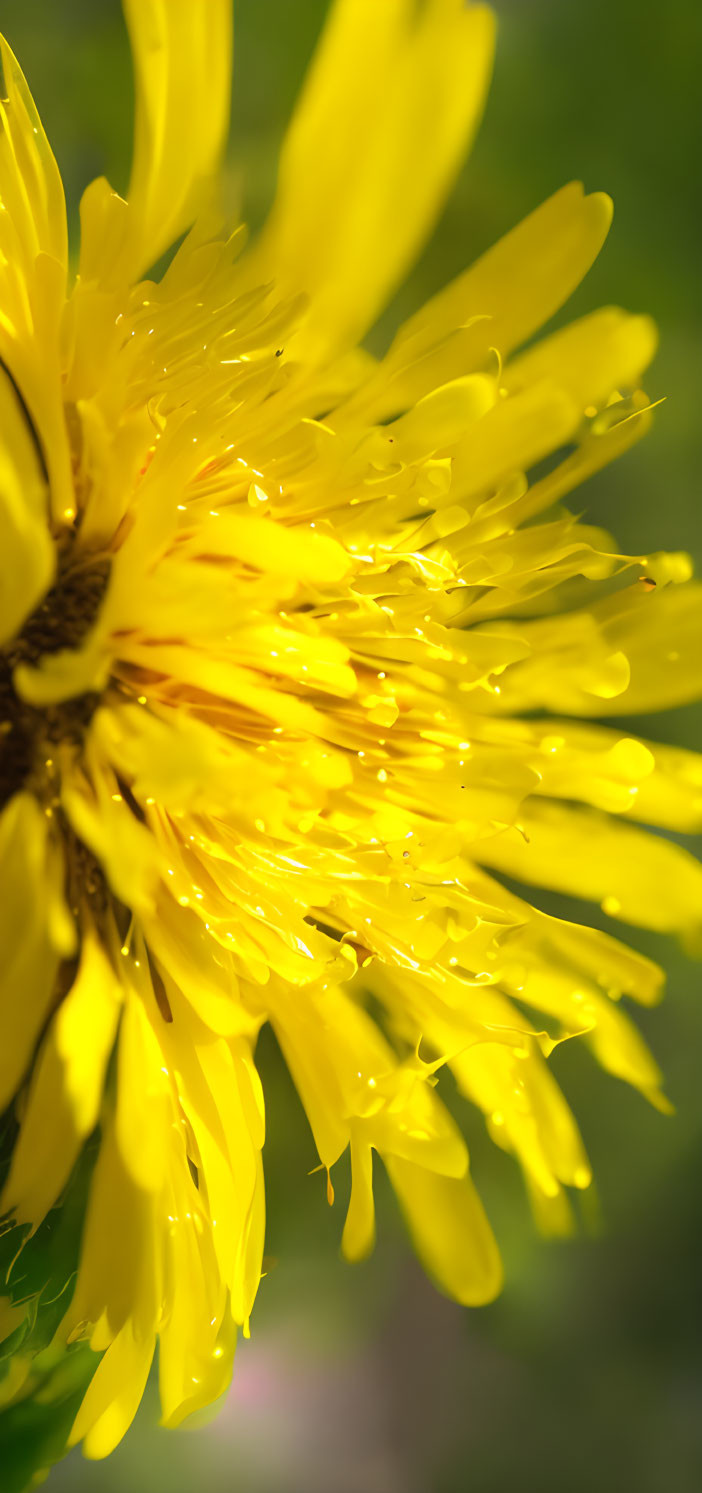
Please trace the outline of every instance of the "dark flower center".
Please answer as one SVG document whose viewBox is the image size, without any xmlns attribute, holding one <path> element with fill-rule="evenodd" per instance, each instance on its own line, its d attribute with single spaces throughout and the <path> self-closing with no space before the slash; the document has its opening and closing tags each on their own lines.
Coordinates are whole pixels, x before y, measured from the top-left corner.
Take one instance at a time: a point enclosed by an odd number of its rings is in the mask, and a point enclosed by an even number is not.
<svg viewBox="0 0 702 1493">
<path fill-rule="evenodd" d="M 79 744 L 99 702 L 99 694 L 91 692 L 42 708 L 31 706 L 18 695 L 14 686 L 14 670 L 19 663 L 34 665 L 44 656 L 79 646 L 95 620 L 107 586 L 110 562 L 101 557 L 82 567 L 66 569 L 26 621 L 20 634 L 0 651 L 0 809 L 22 788 L 29 785 L 53 746 L 68 740 Z"/>
</svg>

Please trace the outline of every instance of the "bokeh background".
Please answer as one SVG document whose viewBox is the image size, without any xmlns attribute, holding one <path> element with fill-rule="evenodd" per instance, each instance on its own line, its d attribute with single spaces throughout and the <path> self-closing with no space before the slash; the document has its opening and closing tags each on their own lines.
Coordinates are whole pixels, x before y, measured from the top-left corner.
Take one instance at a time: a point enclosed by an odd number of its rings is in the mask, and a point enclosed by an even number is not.
<svg viewBox="0 0 702 1493">
<path fill-rule="evenodd" d="M 544 1241 L 535 1235 L 515 1165 L 488 1143 L 477 1115 L 460 1111 L 472 1148 L 474 1171 L 503 1247 L 508 1283 L 498 1303 L 466 1313 L 434 1292 L 413 1262 L 390 1197 L 379 1186 L 380 1245 L 369 1263 L 351 1269 L 337 1258 L 344 1205 L 328 1210 L 309 1132 L 271 1039 L 261 1043 L 270 1121 L 266 1150 L 270 1267 L 256 1305 L 251 1342 L 241 1342 L 233 1387 L 213 1424 L 167 1433 L 158 1430 L 155 1397 L 150 1393 L 129 1438 L 106 1464 L 85 1464 L 76 1452 L 50 1475 L 50 1490 L 82 1493 L 394 1493 L 592 1493 L 698 1493 L 702 1487 L 701 1218 L 702 1101 L 700 968 L 670 942 L 633 930 L 630 940 L 670 971 L 666 1004 L 639 1018 L 667 1076 L 677 1116 L 666 1120 L 626 1087 L 604 1076 L 575 1042 L 556 1049 L 552 1062 L 576 1111 L 596 1170 L 597 1190 L 584 1196 L 581 1235 L 569 1242 Z M 646 441 L 577 495 L 577 505 L 616 533 L 624 549 L 688 548 L 702 561 L 700 371 L 699 67 L 702 54 L 702 6 L 695 0 L 513 0 L 494 0 L 501 22 L 496 74 L 483 128 L 433 241 L 373 338 L 380 347 L 400 319 L 556 188 L 575 176 L 614 195 L 617 213 L 608 245 L 569 307 L 568 315 L 611 302 L 654 313 L 661 330 L 661 350 L 647 385 L 651 397 L 668 396 Z M 80 191 L 99 172 L 124 190 L 128 176 L 132 90 L 128 49 L 117 0 L 0 0 L 0 23 L 26 70 L 66 180 L 74 224 Z M 326 8 L 325 0 L 238 0 L 231 180 L 250 224 L 260 223 L 273 190 L 277 148 Z M 702 709 L 690 707 L 640 723 L 642 733 L 695 748 L 702 738 Z M 550 909 L 590 920 L 593 911 L 552 897 Z"/>
</svg>

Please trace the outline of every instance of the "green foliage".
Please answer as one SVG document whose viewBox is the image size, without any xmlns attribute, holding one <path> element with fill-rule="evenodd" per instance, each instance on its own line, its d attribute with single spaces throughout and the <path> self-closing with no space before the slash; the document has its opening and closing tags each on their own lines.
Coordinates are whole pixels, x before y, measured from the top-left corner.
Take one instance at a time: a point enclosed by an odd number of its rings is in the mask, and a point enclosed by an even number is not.
<svg viewBox="0 0 702 1493">
<path fill-rule="evenodd" d="M 78 1263 L 80 1240 L 89 1183 L 98 1143 L 94 1139 L 84 1150 L 75 1167 L 61 1203 L 51 1210 L 34 1235 L 30 1236 L 29 1225 L 6 1227 L 0 1238 L 0 1280 L 15 1305 L 26 1303 L 25 1320 L 0 1347 L 0 1384 L 13 1354 L 17 1352 L 34 1357 L 48 1347 L 68 1305 Z"/>
<path fill-rule="evenodd" d="M 76 1165 L 60 1205 L 54 1208 L 32 1236 L 28 1225 L 0 1224 L 0 1277 L 3 1295 L 8 1295 L 15 1306 L 25 1306 L 24 1319 L 0 1346 L 0 1401 L 10 1397 L 10 1402 L 0 1412 L 0 1467 L 2 1471 L 2 1493 L 21 1493 L 64 1453 L 66 1439 L 86 1385 L 95 1365 L 95 1355 L 84 1345 L 54 1348 L 51 1343 L 68 1305 L 75 1279 L 89 1184 L 97 1146 L 95 1138 L 86 1147 Z M 8 1117 L 0 1137 L 0 1176 L 5 1174 L 16 1127 Z"/>
<path fill-rule="evenodd" d="M 0 1413 L 0 1460 L 3 1493 L 20 1493 L 43 1480 L 49 1468 L 64 1455 L 67 1437 L 95 1365 L 95 1355 L 84 1344 L 63 1351 L 63 1355 L 39 1376 L 37 1386 L 32 1393 Z"/>
</svg>

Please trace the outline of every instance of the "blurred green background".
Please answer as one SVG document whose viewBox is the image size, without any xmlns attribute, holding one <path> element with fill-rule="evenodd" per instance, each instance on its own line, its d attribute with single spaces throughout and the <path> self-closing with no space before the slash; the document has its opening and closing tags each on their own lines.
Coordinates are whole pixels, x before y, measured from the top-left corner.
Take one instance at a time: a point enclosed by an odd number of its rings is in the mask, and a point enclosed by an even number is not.
<svg viewBox="0 0 702 1493">
<path fill-rule="evenodd" d="M 462 1110 L 476 1177 L 504 1250 L 508 1285 L 497 1304 L 467 1313 L 437 1295 L 413 1263 L 392 1203 L 380 1186 L 380 1244 L 372 1261 L 352 1269 L 337 1259 L 343 1213 L 325 1203 L 312 1142 L 272 1041 L 261 1044 L 270 1122 L 266 1153 L 271 1269 L 260 1290 L 250 1342 L 241 1342 L 233 1389 L 211 1427 L 159 1432 L 152 1395 L 127 1440 L 107 1464 L 88 1464 L 75 1453 L 49 1477 L 54 1492 L 225 1493 L 519 1493 L 698 1493 L 702 1486 L 701 1207 L 698 1180 L 702 1155 L 702 1002 L 698 999 L 699 969 L 667 941 L 633 931 L 630 940 L 669 969 L 668 1000 L 639 1019 L 664 1068 L 677 1116 L 666 1120 L 625 1087 L 604 1076 L 574 1042 L 557 1049 L 552 1060 L 581 1124 L 597 1177 L 597 1196 L 586 1194 L 582 1235 L 571 1242 L 545 1242 L 534 1234 L 516 1167 L 488 1143 L 476 1115 Z M 661 351 L 647 385 L 651 397 L 668 396 L 646 441 L 576 496 L 577 505 L 616 533 L 624 550 L 688 547 L 702 561 L 699 388 L 700 306 L 699 85 L 702 13 L 698 0 L 495 0 L 501 23 L 495 79 L 483 128 L 433 241 L 376 334 L 380 345 L 396 322 L 551 192 L 573 176 L 613 194 L 617 213 L 609 242 L 567 314 L 612 302 L 653 313 L 661 327 Z M 23 63 L 62 168 L 74 216 L 81 189 L 103 170 L 123 190 L 128 172 L 132 91 L 128 50 L 117 0 L 1 0 L 0 24 Z M 326 9 L 325 0 L 238 0 L 232 171 L 249 222 L 259 224 L 272 194 L 278 143 Z M 642 733 L 693 747 L 701 740 L 702 710 L 696 706 L 641 723 Z M 551 908 L 590 920 L 593 912 L 553 898 Z"/>
</svg>

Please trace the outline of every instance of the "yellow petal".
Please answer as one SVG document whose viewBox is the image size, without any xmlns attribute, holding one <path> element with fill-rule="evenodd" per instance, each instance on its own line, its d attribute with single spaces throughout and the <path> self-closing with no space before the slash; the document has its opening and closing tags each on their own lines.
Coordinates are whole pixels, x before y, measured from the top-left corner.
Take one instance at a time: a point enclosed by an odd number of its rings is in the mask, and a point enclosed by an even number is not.
<svg viewBox="0 0 702 1493">
<path fill-rule="evenodd" d="M 540 793 L 588 802 L 594 806 L 650 824 L 685 832 L 698 833 L 702 828 L 702 756 L 697 753 L 648 741 L 644 742 L 600 725 L 581 724 L 568 720 L 550 718 L 532 727 L 535 738 L 540 742 L 541 752 L 538 765 L 541 773 Z"/>
<path fill-rule="evenodd" d="M 331 1167 L 343 1152 L 349 1140 L 349 1124 L 346 1118 L 343 1094 L 321 1031 L 317 1027 L 316 1012 L 307 1010 L 307 1002 L 296 1014 L 287 1018 L 282 1006 L 272 1015 L 271 1023 L 302 1102 L 314 1137 L 315 1145 L 323 1165 Z"/>
<path fill-rule="evenodd" d="M 494 1237 L 481 1203 L 469 1175 L 458 1179 L 439 1176 L 399 1157 L 384 1157 L 393 1187 L 397 1194 L 418 1254 L 426 1270 L 445 1292 L 464 1305 L 482 1305 L 495 1298 L 502 1286 L 502 1267 Z"/>
<path fill-rule="evenodd" d="M 505 960 L 500 982 L 520 1001 L 561 1021 L 568 1031 L 581 1031 L 604 1069 L 641 1090 L 663 1112 L 670 1108 L 660 1092 L 661 1073 L 639 1032 L 614 998 L 620 993 L 615 986 L 604 995 L 601 991 L 599 970 L 595 981 L 584 978 L 574 969 L 556 959 L 542 960 L 529 949 L 530 937 L 527 930 L 524 940 L 515 939 L 515 961 Z M 575 1172 L 570 1180 L 581 1185 Z"/>
<path fill-rule="evenodd" d="M 330 535 L 295 527 L 288 528 L 269 519 L 229 509 L 221 511 L 217 516 L 199 523 L 195 534 L 185 542 L 186 551 L 194 556 L 211 555 L 236 558 L 249 566 L 261 571 L 290 576 L 306 582 L 332 582 L 341 580 L 349 571 L 352 562 L 340 543 Z"/>
<path fill-rule="evenodd" d="M 262 1271 L 266 1218 L 264 1178 L 262 1158 L 259 1151 L 256 1160 L 256 1183 L 237 1257 L 231 1300 L 231 1310 L 235 1322 L 242 1324 L 246 1335 L 248 1321 L 262 1276 Z"/>
<path fill-rule="evenodd" d="M 96 938 L 89 934 L 84 937 L 77 977 L 53 1020 L 39 1054 L 8 1177 L 0 1202 L 0 1211 L 11 1210 L 19 1223 L 30 1222 L 35 1229 L 63 1188 L 81 1146 L 97 1122 L 106 1066 L 116 1031 L 121 992 L 113 971 Z"/>
<path fill-rule="evenodd" d="M 668 841 L 600 813 L 550 802 L 531 801 L 520 813 L 519 826 L 475 845 L 477 859 L 524 882 L 553 888 L 571 895 L 599 902 L 606 913 L 631 923 L 661 931 L 692 931 L 702 924 L 702 866 L 684 849 Z"/>
<path fill-rule="evenodd" d="M 636 388 L 643 372 L 655 353 L 657 338 L 655 326 L 647 316 L 630 316 L 614 307 L 592 313 L 537 343 L 535 347 L 511 361 L 505 369 L 502 383 L 512 393 L 545 378 L 550 378 L 569 393 L 580 409 L 604 402 L 614 390 Z"/>
<path fill-rule="evenodd" d="M 206 1214 L 209 1185 L 200 1172 L 196 1188 L 187 1165 L 184 1147 L 177 1144 L 172 1148 L 168 1196 L 168 1225 L 164 1238 L 167 1261 L 165 1297 L 159 1335 L 159 1385 L 163 1425 L 178 1426 L 189 1413 L 211 1402 L 223 1392 L 230 1377 L 237 1331 L 227 1304 L 227 1290 L 218 1266 L 216 1251 L 220 1219 L 213 1231 Z"/>
<path fill-rule="evenodd" d="M 64 418 L 60 354 L 60 318 L 66 293 L 67 235 L 65 203 L 60 174 L 23 74 L 7 42 L 0 36 L 0 206 L 0 356 L 19 389 L 37 435 L 45 469 L 49 472 L 53 514 L 58 523 L 73 520 L 75 512 L 70 453 Z"/>
<path fill-rule="evenodd" d="M 115 1127 L 118 1146 L 126 1169 L 135 1183 L 146 1191 L 158 1192 L 163 1183 L 166 1165 L 168 1131 L 173 1118 L 173 1106 L 163 1053 L 139 997 L 129 991 L 120 1031 L 117 1100 Z"/>
<path fill-rule="evenodd" d="M 397 443 L 398 458 L 408 462 L 454 445 L 472 424 L 483 416 L 494 406 L 497 396 L 495 380 L 483 375 L 471 375 L 437 387 L 417 401 L 411 410 L 388 427 L 384 427 L 381 434 Z"/>
<path fill-rule="evenodd" d="M 104 630 L 99 625 L 89 633 L 82 645 L 74 649 L 62 649 L 54 653 L 47 653 L 36 666 L 23 663 L 17 665 L 13 680 L 16 692 L 28 703 L 39 708 L 92 692 L 99 693 L 105 688 L 109 674 L 110 661 L 107 652 Z"/>
<path fill-rule="evenodd" d="M 63 900 L 64 860 L 50 839 L 48 822 L 33 796 L 22 792 L 13 797 L 0 816 L 0 866 L 3 894 L 0 904 L 0 949 L 4 950 L 0 972 L 0 1008 L 3 1012 L 3 1039 L 0 1048 L 0 1108 L 7 1106 L 24 1074 L 48 1008 L 60 959 L 73 954 L 74 931 Z"/>
<path fill-rule="evenodd" d="M 191 1037 L 202 1036 L 201 1024 L 211 1032 L 228 1037 L 255 1030 L 256 1024 L 237 998 L 236 974 L 231 955 L 212 939 L 199 918 L 191 911 L 162 896 L 157 903 L 154 914 L 144 925 L 149 948 L 157 960 L 171 1006 L 178 1009 Z"/>
<path fill-rule="evenodd" d="M 576 1232 L 576 1220 L 567 1193 L 561 1187 L 552 1195 L 546 1195 L 527 1178 L 527 1190 L 534 1220 L 538 1229 L 546 1238 L 568 1238 Z"/>
<path fill-rule="evenodd" d="M 13 637 L 51 584 L 55 567 L 54 550 L 48 527 L 47 487 L 31 425 L 8 375 L 3 370 L 0 374 L 0 427 L 2 431 L 0 450 L 0 552 L 2 556 L 2 588 L 0 592 L 0 645 Z"/>
<path fill-rule="evenodd" d="M 352 1191 L 342 1239 L 342 1248 L 344 1256 L 351 1261 L 361 1260 L 372 1251 L 375 1238 L 375 1216 L 372 1181 L 372 1147 L 360 1141 L 352 1133 L 351 1142 Z"/>
<path fill-rule="evenodd" d="M 2 76 L 0 107 L 2 122 L 0 157 L 0 197 L 12 224 L 16 247 L 20 249 L 24 272 L 30 276 L 36 256 L 41 253 L 49 255 L 65 266 L 67 259 L 67 233 L 64 194 L 60 174 L 25 79 L 14 55 L 4 38 L 0 37 L 0 57 Z"/>
<path fill-rule="evenodd" d="M 127 1322 L 103 1356 L 89 1385 L 70 1433 L 68 1445 L 74 1445 L 84 1438 L 83 1452 L 88 1459 L 101 1459 L 111 1453 L 129 1428 L 142 1398 L 153 1356 L 155 1344 L 155 1336 L 140 1340 L 135 1335 L 131 1322 Z"/>
<path fill-rule="evenodd" d="M 522 522 L 558 501 L 603 467 L 623 454 L 648 431 L 651 423 L 650 404 L 645 394 L 638 390 L 630 400 L 623 400 L 608 411 L 608 418 L 621 411 L 619 418 L 609 418 L 603 429 L 601 422 L 594 421 L 580 439 L 576 450 L 572 452 L 548 475 L 531 485 L 515 509 L 514 516 L 515 522 Z"/>
<path fill-rule="evenodd" d="M 490 347 L 498 349 L 503 359 L 554 314 L 577 286 L 599 252 L 611 222 L 612 204 L 608 197 L 600 193 L 584 196 L 580 183 L 570 183 L 545 202 L 473 265 L 430 301 L 401 328 L 388 358 L 388 367 L 398 368 L 417 359 L 474 318 L 489 318 L 473 325 L 474 355 L 471 359 L 467 345 L 463 347 L 464 364 L 460 371 L 467 372 L 481 362 Z"/>
<path fill-rule="evenodd" d="M 664 709 L 696 699 L 702 687 L 702 589 L 697 582 L 687 581 L 691 565 L 687 556 L 671 555 L 641 561 L 641 577 L 654 580 L 654 590 L 639 582 L 594 603 L 586 610 L 570 611 L 556 617 L 503 625 L 500 630 L 526 643 L 532 656 L 511 671 L 502 688 L 502 707 L 511 712 L 540 708 L 575 716 L 621 715 Z M 664 582 L 655 587 L 655 571 L 660 563 Z M 670 579 L 684 584 L 665 584 Z"/>
<path fill-rule="evenodd" d="M 543 1195 L 557 1196 L 559 1182 L 580 1185 L 590 1177 L 587 1160 L 574 1119 L 534 1040 L 525 1036 L 521 1047 L 517 1046 L 518 1038 L 511 1048 L 499 1042 L 473 1045 L 450 1062 L 459 1084 L 469 1098 L 483 1110 L 490 1120 L 492 1137 L 517 1155 L 527 1175 Z M 521 1020 L 515 1011 L 515 1027 Z"/>
<path fill-rule="evenodd" d="M 702 588 L 697 582 L 689 584 L 662 586 L 652 593 L 638 586 L 622 602 L 621 608 L 616 604 L 599 608 L 605 619 L 606 634 L 613 647 L 623 651 L 628 661 L 630 673 L 629 684 L 620 701 L 606 704 L 603 710 L 591 713 L 639 713 L 670 708 L 698 698 L 702 687 Z M 644 566 L 643 575 L 652 568 Z"/>
<path fill-rule="evenodd" d="M 137 1185 L 124 1164 L 115 1135 L 114 1122 L 109 1116 L 103 1127 L 102 1139 L 91 1183 L 75 1291 L 61 1328 L 63 1336 L 90 1336 L 91 1346 L 100 1349 L 107 1347 L 131 1320 L 135 1335 L 143 1342 L 155 1332 L 162 1306 L 163 1288 L 160 1232 L 165 1223 L 161 1198 L 158 1207 L 153 1193 Z"/>
<path fill-rule="evenodd" d="M 134 60 L 136 93 L 135 145 L 128 195 L 131 228 L 120 260 L 124 274 L 136 280 L 194 219 L 203 194 L 218 167 L 226 139 L 230 105 L 232 36 L 232 0 L 206 0 L 206 4 L 193 4 L 191 0 L 123 0 Z"/>
<path fill-rule="evenodd" d="M 497 404 L 472 426 L 458 446 L 453 462 L 451 490 L 452 497 L 459 498 L 480 492 L 512 472 L 527 468 L 572 435 L 579 418 L 577 407 L 567 393 L 549 381 L 543 381 Z"/>
<path fill-rule="evenodd" d="M 273 274 L 284 291 L 305 289 L 312 299 L 305 326 L 295 343 L 315 359 L 347 346 L 362 337 L 413 260 L 439 212 L 481 114 L 492 61 L 495 22 L 488 8 L 455 0 L 427 0 L 421 11 L 409 0 L 336 0 L 283 147 L 277 199 L 259 251 L 253 253 L 257 275 Z"/>
<path fill-rule="evenodd" d="M 62 788 L 62 807 L 74 831 L 97 858 L 113 891 L 125 905 L 144 911 L 152 906 L 155 881 L 155 843 L 148 831 L 133 815 L 117 791 L 117 779 L 106 772 L 97 776 L 94 786 L 80 775 L 72 783 L 68 777 Z"/>
</svg>

